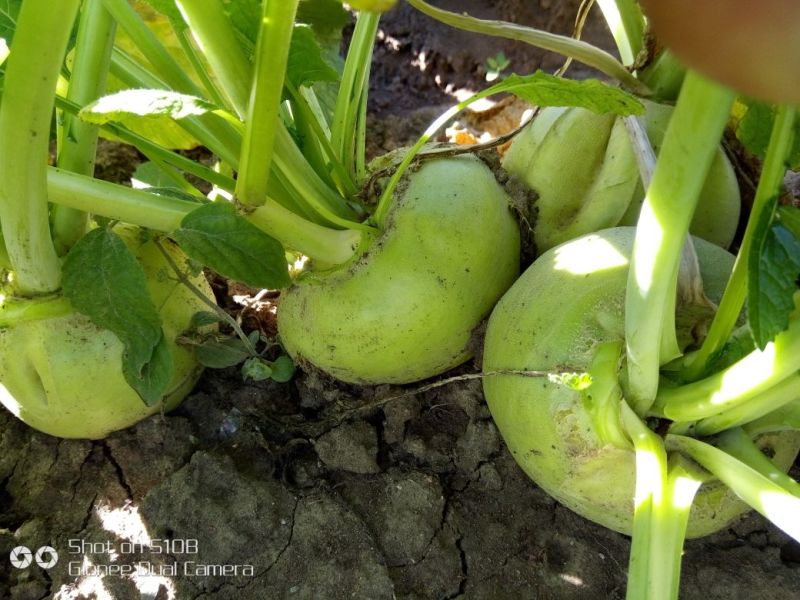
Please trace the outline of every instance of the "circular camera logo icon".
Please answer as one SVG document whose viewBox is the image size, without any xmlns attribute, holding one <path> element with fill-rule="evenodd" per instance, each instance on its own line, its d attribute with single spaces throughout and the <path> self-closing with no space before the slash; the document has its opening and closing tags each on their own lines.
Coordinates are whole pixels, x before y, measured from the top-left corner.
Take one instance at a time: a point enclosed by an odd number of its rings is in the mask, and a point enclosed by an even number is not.
<svg viewBox="0 0 800 600">
<path fill-rule="evenodd" d="M 58 561 L 58 553 L 53 547 L 47 546 L 43 546 L 35 553 L 35 561 L 41 568 L 46 570 L 55 566 Z"/>
<path fill-rule="evenodd" d="M 10 554 L 10 561 L 13 566 L 18 569 L 25 569 L 31 565 L 33 558 L 31 550 L 24 546 L 19 546 L 14 548 L 13 548 Z"/>
</svg>

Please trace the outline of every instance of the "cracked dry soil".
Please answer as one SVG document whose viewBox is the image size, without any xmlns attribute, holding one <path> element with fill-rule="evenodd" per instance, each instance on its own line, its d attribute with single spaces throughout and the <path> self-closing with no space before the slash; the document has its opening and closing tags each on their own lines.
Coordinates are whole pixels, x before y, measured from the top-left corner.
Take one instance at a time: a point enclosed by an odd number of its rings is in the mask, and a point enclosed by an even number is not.
<svg viewBox="0 0 800 600">
<path fill-rule="evenodd" d="M 7 561 L 0 562 L 0 597 L 20 600 L 48 598 L 309 599 L 588 599 L 623 598 L 629 539 L 588 522 L 558 505 L 525 477 L 506 452 L 484 404 L 479 381 L 466 381 L 403 397 L 364 412 L 357 407 L 401 392 L 388 387 L 354 388 L 305 374 L 289 384 L 242 384 L 237 371 L 208 372 L 189 399 L 173 414 L 154 417 L 98 442 L 60 440 L 34 433 L 6 413 L 0 414 L 0 477 L 3 493 L 0 551 L 6 557 L 13 546 L 54 546 L 61 556 L 56 568 L 15 570 Z M 797 546 L 758 517 L 752 515 L 725 532 L 687 544 L 682 597 L 688 599 L 759 598 L 788 599 L 800 596 L 800 559 Z M 74 577 L 74 569 L 96 575 L 98 565 L 139 565 L 150 577 Z M 200 565 L 248 565 L 238 576 L 213 576 Z M 150 538 L 173 541 L 162 555 L 142 547 L 144 529 Z M 180 552 L 189 548 L 196 539 L 197 553 Z"/>
<path fill-rule="evenodd" d="M 202 599 L 445 600 L 624 599 L 629 538 L 594 525 L 558 505 L 524 476 L 505 448 L 491 420 L 477 380 L 463 381 L 423 392 L 389 387 L 365 388 L 337 384 L 312 374 L 302 374 L 290 383 L 243 383 L 236 370 L 207 372 L 191 395 L 175 413 L 151 418 L 99 442 L 60 440 L 34 432 L 5 412 L 0 412 L 0 599 Z M 509 42 L 477 38 L 439 28 L 402 5 L 387 15 L 372 74 L 370 148 L 374 155 L 414 140 L 442 104 L 452 103 L 445 88 L 481 86 L 486 58 L 503 49 L 517 71 L 556 67 L 561 62 Z M 800 599 L 800 547 L 756 514 L 709 538 L 687 542 L 683 566 L 682 599 Z M 569 33 L 577 1 L 447 0 L 437 4 L 485 17 L 503 18 Z M 6 557 L 19 544 L 34 549 L 50 544 L 61 556 L 53 569 L 14 569 Z M 138 565 L 143 576 L 91 576 L 111 566 L 120 570 Z M 608 44 L 596 22 L 586 30 L 591 40 Z M 229 565 L 234 575 L 217 575 L 209 565 Z M 458 373 L 476 372 L 475 365 L 466 365 Z M 403 394 L 402 398 L 381 404 L 378 400 Z M 123 162 L 137 158 L 128 151 Z"/>
</svg>

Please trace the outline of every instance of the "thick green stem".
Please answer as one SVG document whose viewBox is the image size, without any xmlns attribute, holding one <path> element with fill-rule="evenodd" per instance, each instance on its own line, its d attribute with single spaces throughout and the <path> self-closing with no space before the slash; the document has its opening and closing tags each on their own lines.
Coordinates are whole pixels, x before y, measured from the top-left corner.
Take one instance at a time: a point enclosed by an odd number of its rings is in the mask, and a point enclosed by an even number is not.
<svg viewBox="0 0 800 600">
<path fill-rule="evenodd" d="M 83 4 L 67 95 L 67 100 L 82 107 L 103 95 L 105 87 L 115 35 L 115 22 L 104 6 L 102 0 L 87 0 Z M 93 176 L 99 127 L 83 121 L 73 114 L 65 113 L 62 120 L 61 146 L 58 153 L 57 164 L 60 168 L 89 176 Z M 55 205 L 52 210 L 52 234 L 56 250 L 61 255 L 65 254 L 85 232 L 88 222 L 87 213 Z"/>
<path fill-rule="evenodd" d="M 74 209 L 92 213 L 104 217 L 164 232 L 170 232 L 179 227 L 182 219 L 190 212 L 200 206 L 198 203 L 169 196 L 163 196 L 99 180 L 54 168 L 49 168 L 47 172 L 48 193 L 52 202 Z"/>
<path fill-rule="evenodd" d="M 50 200 L 78 210 L 88 211 L 101 216 L 168 233 L 177 229 L 185 216 L 200 205 L 194 202 L 167 196 L 162 196 L 98 180 L 53 168 L 49 168 L 47 175 Z M 263 206 L 244 216 L 261 230 L 274 237 L 289 247 L 326 264 L 340 264 L 350 259 L 369 234 L 350 230 L 335 230 L 311 223 L 269 199 Z"/>
<path fill-rule="evenodd" d="M 620 405 L 622 423 L 633 444 L 635 454 L 636 474 L 632 536 L 628 573 L 627 598 L 633 600 L 652 598 L 653 590 L 651 578 L 653 567 L 651 563 L 657 551 L 655 547 L 659 542 L 652 534 L 655 507 L 661 504 L 667 475 L 667 458 L 662 440 L 648 428 L 623 400 Z"/>
<path fill-rule="evenodd" d="M 248 112 L 248 101 L 253 73 L 253 69 L 239 42 L 233 29 L 230 25 L 221 0 L 177 0 L 176 3 L 184 18 L 189 25 L 192 35 L 206 58 L 222 87 L 223 92 L 240 118 L 244 119 Z"/>
<path fill-rule="evenodd" d="M 687 77 L 668 127 L 654 173 L 639 217 L 626 290 L 625 319 L 625 334 L 627 345 L 628 396 L 638 414 L 645 414 L 655 398 L 658 387 L 660 366 L 680 355 L 676 337 L 674 311 L 678 271 L 681 253 L 695 208 L 727 120 L 734 96 L 732 92 L 691 72 Z"/>
<path fill-rule="evenodd" d="M 299 0 L 264 0 L 262 19 L 256 47 L 255 77 L 252 84 L 241 156 L 241 162 L 236 192 L 239 202 L 246 206 L 259 206 L 266 201 L 268 179 L 280 117 L 280 105 L 286 68 L 296 12 Z"/>
<path fill-rule="evenodd" d="M 800 366 L 800 320 L 793 320 L 786 331 L 781 333 L 761 351 L 757 349 L 727 368 L 704 379 L 678 387 L 659 389 L 651 414 L 667 418 L 674 421 L 693 421 L 721 414 L 744 404 L 788 378 L 793 377 Z"/>
<path fill-rule="evenodd" d="M 745 431 L 737 427 L 724 432 L 718 436 L 717 445 L 720 449 L 754 469 L 795 496 L 800 498 L 800 484 L 782 470 L 761 451 Z"/>
<path fill-rule="evenodd" d="M 649 95 L 650 91 L 645 84 L 638 80 L 612 55 L 588 43 L 577 40 L 567 36 L 558 35 L 506 22 L 483 20 L 439 9 L 421 0 L 406 0 L 410 5 L 431 17 L 448 25 L 468 31 L 519 41 L 572 58 L 617 80 L 630 90 L 643 95 Z"/>
<path fill-rule="evenodd" d="M 653 99 L 658 101 L 671 102 L 677 98 L 686 75 L 686 68 L 674 55 L 669 49 L 663 49 L 650 64 L 637 72 L 639 79 L 646 83 L 653 91 Z"/>
<path fill-rule="evenodd" d="M 359 104 L 359 110 L 356 127 L 354 158 L 355 177 L 358 182 L 366 182 L 368 175 L 366 159 L 367 123 L 369 85 L 364 85 L 361 98 Z M 369 82 L 369 75 L 371 68 L 371 62 L 365 66 L 366 76 L 366 81 Z"/>
<path fill-rule="evenodd" d="M 361 12 L 358 16 L 351 43 L 347 56 L 335 108 L 331 129 L 331 142 L 341 162 L 352 179 L 358 181 L 357 152 L 360 146 L 358 142 L 361 114 L 360 107 L 368 82 L 369 66 L 380 17 L 378 13 Z"/>
<path fill-rule="evenodd" d="M 800 398 L 800 374 L 791 375 L 763 392 L 734 407 L 719 414 L 699 421 L 688 427 L 685 431 L 691 431 L 694 437 L 706 437 L 723 431 L 736 426 L 744 425 L 762 417 Z M 680 431 L 671 429 L 672 433 L 680 433 Z"/>
<path fill-rule="evenodd" d="M 645 23 L 641 10 L 635 0 L 596 0 L 599 6 L 617 46 L 622 62 L 629 65 L 634 63 L 642 47 L 644 37 Z"/>
<path fill-rule="evenodd" d="M 747 504 L 767 518 L 775 525 L 796 540 L 800 541 L 800 519 L 796 519 L 800 511 L 800 499 L 781 486 L 756 470 L 719 449 L 698 440 L 684 436 L 668 435 L 666 439 L 667 447 L 671 450 L 683 452 L 719 479 Z"/>
<path fill-rule="evenodd" d="M 600 343 L 588 371 L 592 384 L 583 392 L 584 406 L 589 416 L 598 438 L 603 444 L 609 444 L 622 448 L 630 448 L 630 443 L 620 421 L 620 403 L 623 399 L 623 393 L 619 383 L 619 373 L 624 345 L 622 340 Z"/>
<path fill-rule="evenodd" d="M 67 298 L 61 294 L 49 296 L 41 296 L 34 298 L 19 299 L 15 298 L 5 298 L 0 303 L 0 328 L 16 326 L 23 322 L 44 320 L 75 313 L 75 309 Z"/>
<path fill-rule="evenodd" d="M 698 377 L 706 370 L 710 358 L 720 351 L 729 338 L 736 324 L 747 296 L 747 265 L 758 223 L 762 221 L 765 212 L 773 213 L 786 170 L 785 160 L 793 145 L 796 110 L 791 107 L 783 106 L 778 109 L 763 167 L 756 192 L 751 213 L 735 263 L 734 267 L 718 309 L 707 335 L 700 349 L 686 360 L 680 376 L 685 380 L 692 381 Z"/>
<path fill-rule="evenodd" d="M 697 469 L 679 455 L 673 455 L 669 457 L 668 476 L 661 502 L 653 506 L 651 533 L 654 542 L 651 546 L 650 566 L 651 593 L 648 600 L 676 600 L 679 596 L 681 566 L 684 542 L 692 505 L 696 494 L 705 479 L 698 474 Z"/>
<path fill-rule="evenodd" d="M 31 295 L 52 293 L 60 287 L 61 274 L 60 263 L 50 235 L 46 175 L 50 126 L 52 121 L 56 86 L 72 27 L 81 0 L 64 0 L 55 11 L 50 0 L 26 0 L 21 7 L 13 44 L 13 51 L 7 62 L 0 116 L 0 217 L 7 250 L 15 271 L 18 288 L 23 293 Z"/>
<path fill-rule="evenodd" d="M 325 265 L 336 265 L 344 263 L 354 256 L 357 249 L 371 237 L 371 233 L 347 229 L 341 230 L 329 228 L 309 222 L 272 200 L 268 201 L 247 215 L 248 220 L 270 235 L 286 243 L 290 247 Z"/>
<path fill-rule="evenodd" d="M 800 398 L 796 398 L 795 400 L 759 418 L 744 425 L 743 428 L 752 438 L 765 433 L 783 431 L 795 431 L 800 430 Z"/>
</svg>

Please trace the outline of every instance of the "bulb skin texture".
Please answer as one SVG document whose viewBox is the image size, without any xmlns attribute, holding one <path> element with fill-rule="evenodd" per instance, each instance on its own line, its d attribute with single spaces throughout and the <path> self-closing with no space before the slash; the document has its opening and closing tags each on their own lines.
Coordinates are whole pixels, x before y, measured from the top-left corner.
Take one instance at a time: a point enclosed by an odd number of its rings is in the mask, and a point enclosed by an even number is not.
<svg viewBox="0 0 800 600">
<path fill-rule="evenodd" d="M 504 156 L 503 168 L 538 194 L 534 240 L 540 253 L 569 240 L 591 232 L 621 225 L 635 225 L 645 196 L 635 155 L 623 119 L 612 114 L 595 114 L 585 108 L 545 107 L 517 136 Z M 716 154 L 702 190 L 690 229 L 693 234 L 726 248 L 731 244 L 737 229 L 741 207 L 741 196 L 733 167 L 720 147 Z M 673 107 L 642 100 L 647 110 L 642 120 L 655 154 L 659 152 Z"/>
<path fill-rule="evenodd" d="M 406 179 L 384 221 L 381 234 L 352 262 L 329 271 L 307 273 L 282 295 L 278 311 L 279 332 L 283 345 L 299 365 L 316 367 L 340 380 L 360 384 L 407 383 L 431 377 L 466 361 L 471 355 L 470 342 L 474 331 L 519 274 L 520 244 L 519 228 L 510 208 L 511 201 L 485 163 L 470 155 L 426 161 Z"/>
</svg>

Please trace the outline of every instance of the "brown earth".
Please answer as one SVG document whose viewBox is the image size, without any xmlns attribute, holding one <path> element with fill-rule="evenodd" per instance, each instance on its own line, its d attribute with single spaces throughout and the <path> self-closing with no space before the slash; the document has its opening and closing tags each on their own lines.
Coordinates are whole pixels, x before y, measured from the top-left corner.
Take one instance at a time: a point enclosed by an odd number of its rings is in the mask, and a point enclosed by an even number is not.
<svg viewBox="0 0 800 600">
<path fill-rule="evenodd" d="M 287 384 L 244 382 L 236 369 L 207 372 L 189 398 L 172 414 L 152 418 L 100 442 L 60 440 L 32 431 L 6 412 L 0 412 L 0 557 L 20 545 L 35 549 L 49 544 L 61 555 L 55 567 L 17 569 L 0 559 L 0 598 L 15 599 L 312 599 L 499 600 L 624 598 L 629 539 L 587 521 L 558 505 L 524 476 L 507 453 L 483 401 L 479 380 L 459 381 L 417 394 L 414 386 L 363 388 L 335 383 L 309 372 Z M 503 49 L 517 72 L 560 65 L 519 45 L 450 32 L 402 7 L 387 15 L 383 29 L 399 48 L 386 43 L 378 49 L 373 76 L 372 132 L 373 153 L 411 142 L 443 105 L 453 103 L 446 86 L 478 88 L 483 80 L 485 59 Z M 755 515 L 714 536 L 686 543 L 681 598 L 707 600 L 741 598 L 787 600 L 800 597 L 800 546 Z M 446 7 L 569 31 L 576 2 L 472 1 L 439 3 Z M 138 564 L 146 576 L 96 575 Z M 204 565 L 228 565 L 233 575 L 215 575 Z M 409 65 L 425 53 L 426 70 Z M 477 371 L 471 363 L 454 375 Z M 104 168 L 118 170 L 108 158 Z"/>
</svg>

